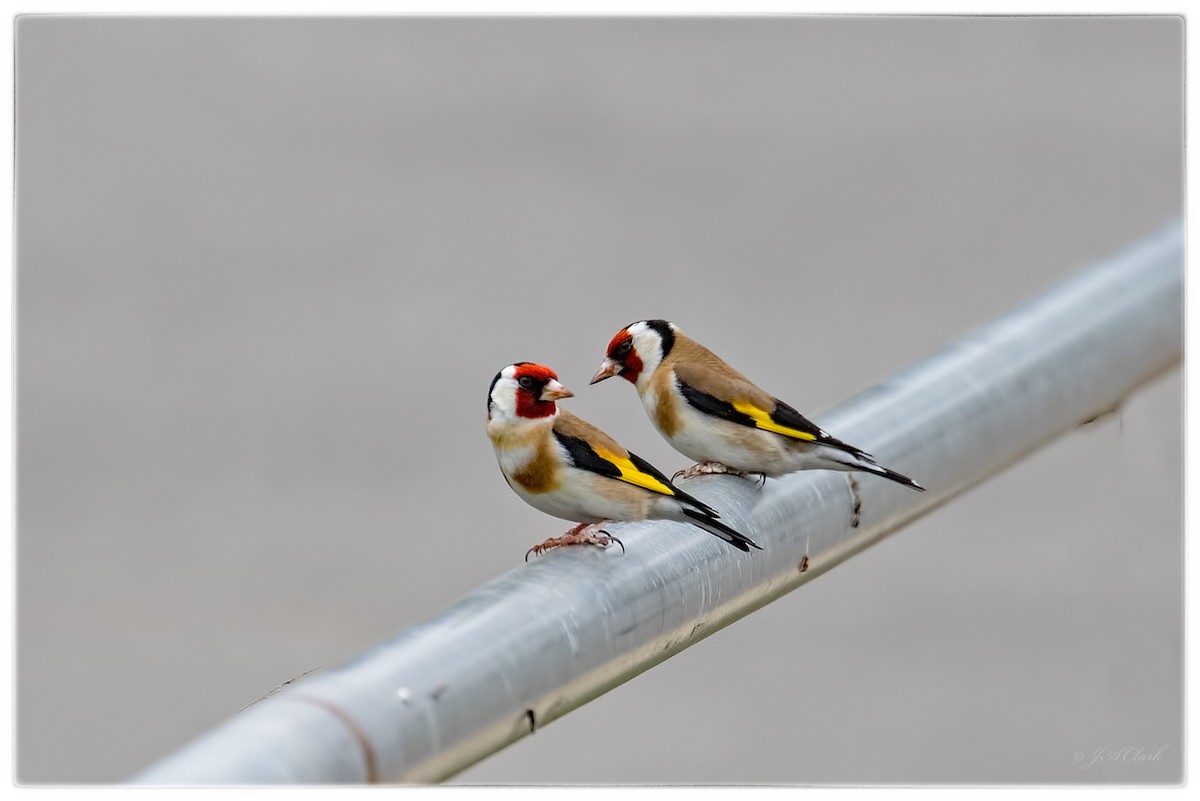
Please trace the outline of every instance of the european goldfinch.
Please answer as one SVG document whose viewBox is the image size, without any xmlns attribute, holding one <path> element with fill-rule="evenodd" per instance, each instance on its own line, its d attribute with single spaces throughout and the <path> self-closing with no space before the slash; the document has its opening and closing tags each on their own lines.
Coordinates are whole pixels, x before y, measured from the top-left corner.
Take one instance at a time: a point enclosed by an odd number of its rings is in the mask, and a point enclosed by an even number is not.
<svg viewBox="0 0 1200 801">
<path fill-rule="evenodd" d="M 505 479 L 518 496 L 543 513 L 581 523 L 561 537 L 550 539 L 530 549 L 534 553 L 565 545 L 586 543 L 605 547 L 615 540 L 601 529 L 606 522 L 658 518 L 692 523 L 743 551 L 759 547 L 747 537 L 719 521 L 717 511 L 678 489 L 658 470 L 585 421 L 558 407 L 556 401 L 573 395 L 548 367 L 522 361 L 504 368 L 494 378 L 489 389 L 487 431 Z"/>
<path fill-rule="evenodd" d="M 825 469 L 870 472 L 923 492 L 923 488 L 909 478 L 877 464 L 871 455 L 828 434 L 787 404 L 768 394 L 697 342 L 684 335 L 674 324 L 664 320 L 643 320 L 621 329 L 611 340 L 600 369 L 591 380 L 592 385 L 617 374 L 634 384 L 652 424 L 673 447 L 699 464 L 675 476 L 708 473 L 758 474 L 773 477 L 804 469 Z"/>
</svg>

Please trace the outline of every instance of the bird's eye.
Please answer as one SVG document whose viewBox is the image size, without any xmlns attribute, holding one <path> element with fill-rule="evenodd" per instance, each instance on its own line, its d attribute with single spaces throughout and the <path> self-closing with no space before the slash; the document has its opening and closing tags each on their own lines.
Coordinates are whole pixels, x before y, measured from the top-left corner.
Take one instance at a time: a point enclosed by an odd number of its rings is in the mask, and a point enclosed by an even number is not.
<svg viewBox="0 0 1200 801">
<path fill-rule="evenodd" d="M 534 388 L 534 379 L 529 376 L 523 376 L 519 378 L 518 383 L 522 388 L 528 390 Z"/>
<path fill-rule="evenodd" d="M 622 358 L 628 354 L 632 348 L 632 341 L 627 339 L 619 344 L 613 351 L 613 356 L 616 358 Z"/>
</svg>

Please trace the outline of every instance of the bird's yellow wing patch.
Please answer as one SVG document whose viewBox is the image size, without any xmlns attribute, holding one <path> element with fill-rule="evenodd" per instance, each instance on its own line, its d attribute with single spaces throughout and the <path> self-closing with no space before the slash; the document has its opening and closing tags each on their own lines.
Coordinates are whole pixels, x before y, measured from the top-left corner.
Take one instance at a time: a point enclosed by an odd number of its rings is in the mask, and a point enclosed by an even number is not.
<svg viewBox="0 0 1200 801">
<path fill-rule="evenodd" d="M 732 406 L 738 412 L 745 415 L 753 420 L 755 427 L 794 438 L 809 441 L 815 441 L 818 437 L 810 432 L 782 425 L 772 419 L 769 414 L 751 403 L 743 401 L 733 401 Z"/>
<path fill-rule="evenodd" d="M 674 488 L 663 480 L 639 468 L 631 459 L 624 457 L 605 449 L 598 448 L 594 450 L 597 455 L 618 469 L 621 474 L 613 478 L 662 494 L 674 496 L 676 492 Z"/>
</svg>

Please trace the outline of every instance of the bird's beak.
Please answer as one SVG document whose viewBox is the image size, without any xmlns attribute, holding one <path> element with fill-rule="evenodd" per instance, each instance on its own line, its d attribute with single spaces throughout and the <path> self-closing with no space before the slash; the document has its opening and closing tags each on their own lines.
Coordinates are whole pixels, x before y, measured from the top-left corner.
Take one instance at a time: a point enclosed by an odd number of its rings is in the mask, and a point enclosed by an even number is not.
<svg viewBox="0 0 1200 801">
<path fill-rule="evenodd" d="M 588 385 L 592 385 L 619 374 L 624 368 L 623 364 L 610 358 L 606 358 L 597 372 L 592 378 Z"/>
<path fill-rule="evenodd" d="M 540 400 L 545 401 L 551 401 L 571 397 L 575 394 L 569 390 L 558 381 L 551 379 L 544 387 L 540 396 Z"/>
</svg>

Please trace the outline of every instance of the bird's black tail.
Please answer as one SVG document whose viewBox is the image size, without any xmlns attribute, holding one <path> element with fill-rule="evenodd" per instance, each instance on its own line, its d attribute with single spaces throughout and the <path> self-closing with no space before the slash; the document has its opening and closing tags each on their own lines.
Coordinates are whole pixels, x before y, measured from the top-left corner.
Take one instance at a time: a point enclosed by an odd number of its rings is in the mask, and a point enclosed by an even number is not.
<svg viewBox="0 0 1200 801">
<path fill-rule="evenodd" d="M 877 463 L 860 458 L 860 462 L 852 467 L 872 473 L 888 479 L 918 491 L 924 492 L 925 488 L 910 478 L 904 475 L 877 464 Z"/>
<path fill-rule="evenodd" d="M 925 488 L 906 476 L 882 466 L 877 463 L 872 455 L 861 449 L 827 435 L 818 441 L 818 443 L 843 453 L 835 455 L 827 452 L 827 459 L 843 466 L 837 469 L 861 470 L 875 474 L 916 490 L 924 492 Z M 847 459 L 847 455 L 852 459 Z"/>
<path fill-rule="evenodd" d="M 704 511 L 685 507 L 680 511 L 696 525 L 744 552 L 748 552 L 751 547 L 762 550 L 760 546 L 744 535 L 716 519 L 715 513 L 708 513 Z"/>
</svg>

